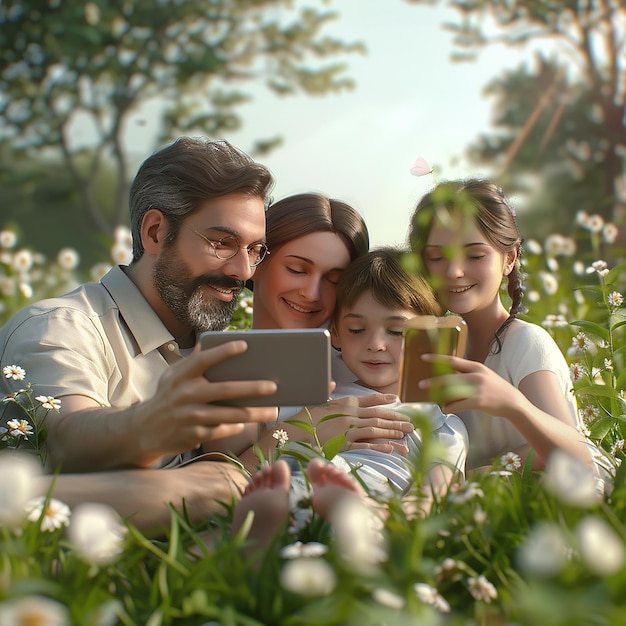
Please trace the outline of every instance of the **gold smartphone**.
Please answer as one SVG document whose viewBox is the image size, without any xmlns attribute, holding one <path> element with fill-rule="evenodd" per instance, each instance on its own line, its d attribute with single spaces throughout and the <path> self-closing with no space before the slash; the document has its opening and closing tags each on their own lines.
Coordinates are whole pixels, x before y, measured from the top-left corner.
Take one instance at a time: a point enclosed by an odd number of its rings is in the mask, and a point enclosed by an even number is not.
<svg viewBox="0 0 626 626">
<path fill-rule="evenodd" d="M 418 316 L 408 321 L 403 333 L 403 341 L 400 372 L 399 393 L 400 400 L 407 403 L 426 402 L 433 402 L 440 403 L 445 400 L 443 390 L 431 390 L 419 388 L 418 383 L 422 380 L 443 374 L 455 372 L 450 367 L 442 364 L 428 363 L 421 359 L 421 354 L 443 354 L 455 356 L 464 356 L 467 335 L 467 325 L 460 316 L 449 315 L 444 317 L 426 316 Z"/>
</svg>

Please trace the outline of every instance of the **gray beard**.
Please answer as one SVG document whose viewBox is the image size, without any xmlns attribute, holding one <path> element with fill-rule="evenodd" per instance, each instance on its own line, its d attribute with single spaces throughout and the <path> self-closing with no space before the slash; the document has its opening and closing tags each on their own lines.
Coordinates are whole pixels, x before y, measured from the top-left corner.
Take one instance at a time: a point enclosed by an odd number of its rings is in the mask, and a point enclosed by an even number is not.
<svg viewBox="0 0 626 626">
<path fill-rule="evenodd" d="M 174 251 L 170 246 L 157 260 L 153 269 L 153 285 L 162 300 L 180 323 L 196 332 L 215 331 L 224 330 L 229 324 L 238 305 L 238 296 L 227 302 L 210 295 L 203 297 L 202 285 L 209 285 L 229 289 L 234 288 L 241 289 L 244 283 L 220 274 L 207 274 L 193 278 L 184 262 L 177 258 Z"/>
<path fill-rule="evenodd" d="M 172 272 L 163 271 L 163 266 L 157 262 L 153 276 L 153 284 L 158 294 L 174 315 L 179 322 L 197 332 L 224 330 L 229 324 L 238 305 L 238 297 L 233 298 L 229 303 L 213 298 L 205 303 L 200 285 L 195 286 L 190 294 L 185 287 L 172 281 Z"/>
<path fill-rule="evenodd" d="M 234 298 L 229 302 L 214 300 L 208 303 L 204 301 L 200 287 L 196 288 L 190 296 L 179 285 L 163 285 L 156 275 L 153 283 L 162 299 L 172 312 L 178 321 L 198 332 L 224 330 L 229 324 L 238 305 L 238 299 Z"/>
<path fill-rule="evenodd" d="M 187 303 L 186 312 L 188 318 L 191 323 L 191 327 L 198 332 L 224 330 L 230 323 L 238 304 L 238 297 L 229 302 L 225 302 L 216 300 L 208 304 L 204 303 L 201 290 L 198 287 L 192 294 Z"/>
</svg>

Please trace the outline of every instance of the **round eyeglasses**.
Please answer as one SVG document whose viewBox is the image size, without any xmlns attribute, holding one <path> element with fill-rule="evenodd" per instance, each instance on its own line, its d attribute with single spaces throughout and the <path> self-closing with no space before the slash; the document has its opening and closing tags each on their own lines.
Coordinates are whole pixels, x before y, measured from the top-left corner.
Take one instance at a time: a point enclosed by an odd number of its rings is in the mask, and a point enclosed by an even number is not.
<svg viewBox="0 0 626 626">
<path fill-rule="evenodd" d="M 248 257 L 250 267 L 255 267 L 261 263 L 266 256 L 271 253 L 265 243 L 256 243 L 246 247 L 242 247 L 238 239 L 233 235 L 227 235 L 217 240 L 210 239 L 184 222 L 179 222 L 185 227 L 200 237 L 211 246 L 214 251 L 215 255 L 219 260 L 226 261 L 234 257 L 241 249 L 246 250 Z"/>
</svg>

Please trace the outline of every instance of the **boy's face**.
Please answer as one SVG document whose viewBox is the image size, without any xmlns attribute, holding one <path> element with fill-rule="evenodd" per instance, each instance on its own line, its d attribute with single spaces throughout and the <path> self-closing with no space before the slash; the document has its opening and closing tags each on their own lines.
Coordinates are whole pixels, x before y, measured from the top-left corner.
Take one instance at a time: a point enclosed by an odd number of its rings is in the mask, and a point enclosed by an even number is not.
<svg viewBox="0 0 626 626">
<path fill-rule="evenodd" d="M 352 307 L 343 309 L 340 313 L 337 322 L 331 330 L 334 347 L 341 348 L 343 361 L 358 378 L 357 383 L 381 393 L 398 393 L 398 388 L 403 329 L 407 320 L 416 316 L 412 311 L 400 309 L 390 309 L 377 302 L 368 291 L 361 295 Z"/>
</svg>

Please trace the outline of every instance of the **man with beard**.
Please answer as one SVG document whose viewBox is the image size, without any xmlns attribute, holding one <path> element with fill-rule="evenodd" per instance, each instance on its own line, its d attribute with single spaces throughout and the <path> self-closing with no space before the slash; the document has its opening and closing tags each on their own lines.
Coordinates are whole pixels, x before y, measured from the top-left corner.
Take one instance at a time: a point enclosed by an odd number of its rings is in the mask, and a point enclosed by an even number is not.
<svg viewBox="0 0 626 626">
<path fill-rule="evenodd" d="M 54 482 L 54 495 L 71 506 L 85 500 L 106 502 L 144 531 L 168 524 L 170 502 L 194 520 L 202 520 L 242 493 L 249 479 L 234 463 L 224 463 L 225 452 L 243 453 L 260 439 L 259 425 L 276 419 L 276 407 L 224 406 L 221 401 L 275 393 L 277 384 L 266 380 L 213 383 L 203 375 L 215 364 L 246 350 L 244 341 L 233 341 L 207 351 L 196 348 L 196 337 L 201 331 L 225 329 L 237 305 L 238 293 L 268 252 L 265 243 L 265 209 L 273 182 L 270 171 L 226 142 L 183 137 L 146 158 L 133 182 L 129 196 L 133 251 L 131 265 L 114 267 L 97 283 L 87 283 L 68 294 L 27 306 L 0 329 L 0 367 L 9 372 L 0 377 L 0 392 L 13 393 L 26 385 L 17 374 L 23 369 L 38 394 L 61 400 L 60 411 L 51 410 L 46 417 L 48 469 L 62 474 L 44 477 L 37 486 L 43 495 Z M 364 416 L 377 419 L 376 409 L 361 405 L 358 399 L 340 411 L 358 426 Z M 375 437 L 401 437 L 403 433 L 390 434 L 385 418 Z M 268 431 L 259 441 L 275 443 Z M 372 438 L 371 428 L 364 428 L 364 438 Z M 324 416 L 329 409 L 323 406 L 316 409 Z"/>
<path fill-rule="evenodd" d="M 152 154 L 140 167 L 129 194 L 134 257 L 130 265 L 113 267 L 98 283 L 87 283 L 64 295 L 27 306 L 0 329 L 0 367 L 20 366 L 38 394 L 61 400 L 60 411 L 50 411 L 46 419 L 48 469 L 66 473 L 103 472 L 92 476 L 92 485 L 107 485 L 101 499 L 109 502 L 116 486 L 145 488 L 145 494 L 156 495 L 173 473 L 156 481 L 148 468 L 176 467 L 205 451 L 225 450 L 231 437 L 240 435 L 246 427 L 275 419 L 277 409 L 222 406 L 222 400 L 274 393 L 276 386 L 272 381 L 237 381 L 211 384 L 203 375 L 215 363 L 245 350 L 245 342 L 235 342 L 210 350 L 194 349 L 199 331 L 224 329 L 232 317 L 240 290 L 268 251 L 265 245 L 265 209 L 274 179 L 266 168 L 226 142 L 183 137 Z M 224 463 L 203 463 L 203 490 L 224 499 L 247 483 L 243 474 Z M 190 478 L 176 475 L 170 490 L 174 500 L 195 498 L 192 485 L 176 493 Z M 0 392 L 13 393 L 26 385 L 6 372 L 0 379 Z M 70 477 L 59 485 L 70 485 L 68 499 L 81 494 L 85 483 Z M 143 467 L 147 472 L 111 474 L 108 470 Z M 131 510 L 114 498 L 114 505 L 124 514 Z M 139 496 L 130 489 L 131 499 Z"/>
</svg>

